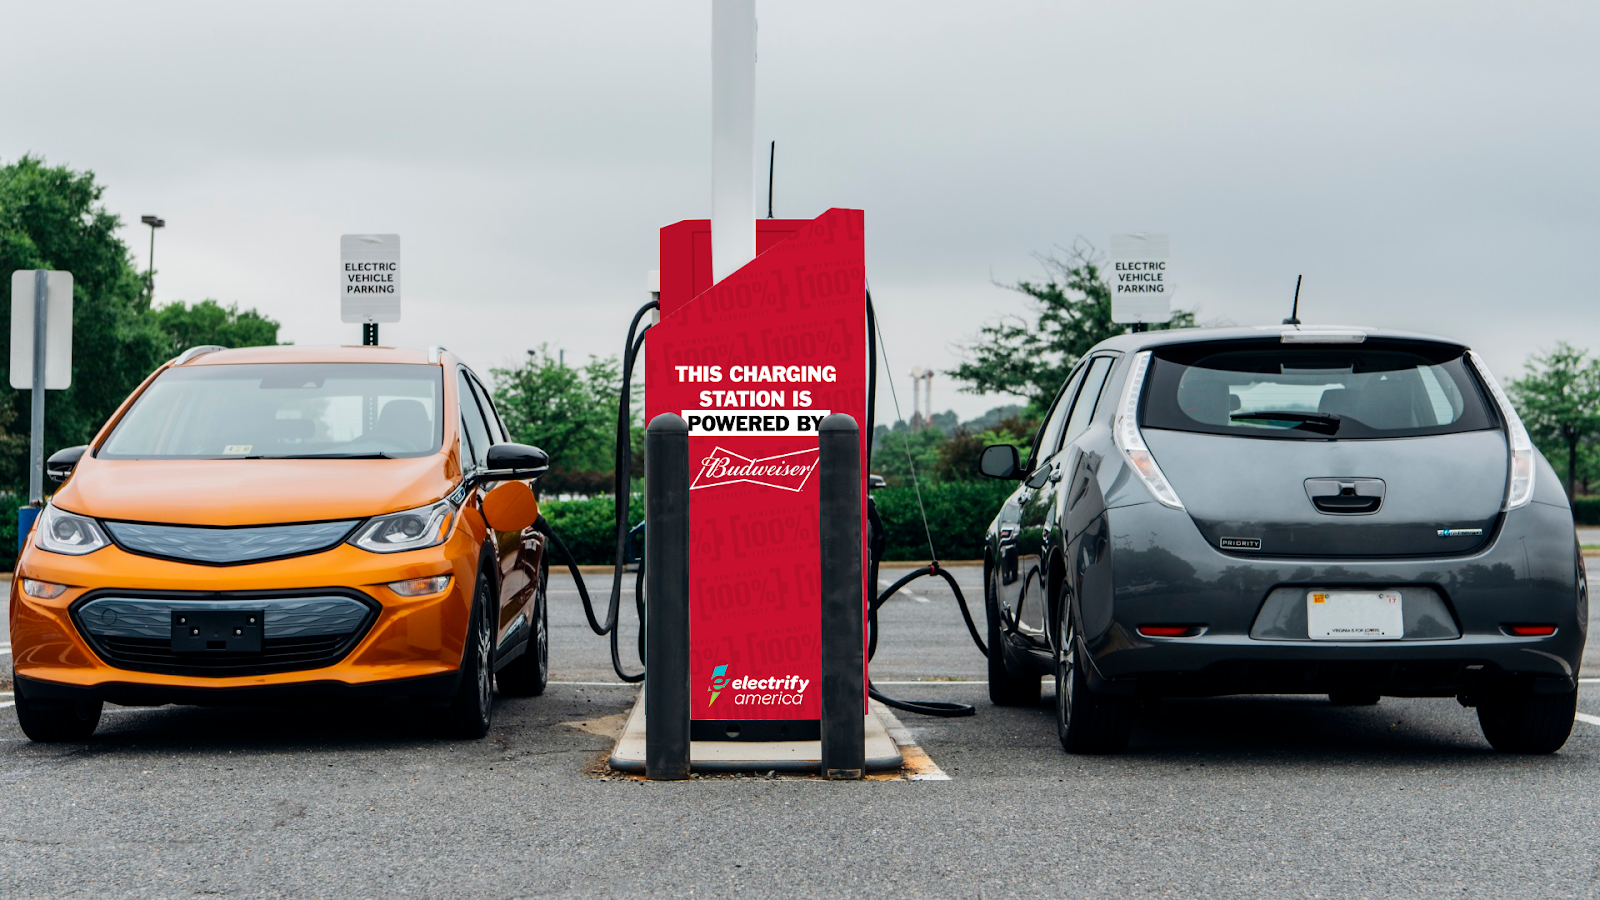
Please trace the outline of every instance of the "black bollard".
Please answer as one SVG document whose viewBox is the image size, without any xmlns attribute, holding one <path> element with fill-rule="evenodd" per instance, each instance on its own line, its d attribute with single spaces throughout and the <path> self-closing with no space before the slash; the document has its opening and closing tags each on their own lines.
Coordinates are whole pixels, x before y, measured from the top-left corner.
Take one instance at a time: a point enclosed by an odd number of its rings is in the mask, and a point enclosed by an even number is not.
<svg viewBox="0 0 1600 900">
<path fill-rule="evenodd" d="M 865 765 L 865 681 L 863 635 L 864 607 L 862 522 L 863 510 L 859 427 L 852 417 L 838 413 L 827 416 L 819 426 L 819 448 L 821 633 L 821 771 L 826 779 L 862 779 Z"/>
<path fill-rule="evenodd" d="M 668 413 L 656 416 L 648 425 L 645 450 L 646 535 L 645 548 L 646 650 L 646 776 L 653 780 L 684 780 L 690 775 L 689 639 L 689 478 L 688 425 L 680 416 Z"/>
</svg>

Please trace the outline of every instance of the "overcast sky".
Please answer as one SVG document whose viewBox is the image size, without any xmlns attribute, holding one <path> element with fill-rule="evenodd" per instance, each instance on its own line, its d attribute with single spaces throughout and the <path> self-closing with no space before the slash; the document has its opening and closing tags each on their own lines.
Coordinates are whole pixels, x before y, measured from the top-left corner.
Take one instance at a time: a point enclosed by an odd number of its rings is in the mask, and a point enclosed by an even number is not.
<svg viewBox="0 0 1600 900">
<path fill-rule="evenodd" d="M 911 367 L 949 368 L 984 317 L 1023 310 L 1022 298 L 993 284 L 1040 274 L 1032 254 L 1129 230 L 1170 233 L 1178 304 L 1216 323 L 1269 324 L 1285 316 L 1296 274 L 1305 273 L 1305 319 L 1440 331 L 1481 347 L 1503 379 L 1517 374 L 1526 356 L 1561 339 L 1600 350 L 1596 253 L 1600 240 L 1600 5 L 1573 2 L 1295 3 L 840 2 L 759 0 L 758 141 L 777 139 L 776 214 L 810 218 L 835 205 L 866 210 L 868 271 L 906 414 Z M 642 303 L 662 224 L 710 215 L 709 0 L 638 3 L 76 3 L 59 0 L 6 5 L 0 160 L 28 153 L 97 173 L 142 267 L 149 244 L 141 213 L 167 218 L 156 244 L 157 302 L 211 298 L 255 308 L 283 322 L 282 339 L 304 344 L 359 341 L 359 327 L 338 322 L 338 236 L 348 232 L 399 232 L 404 244 L 404 321 L 383 327 L 384 343 L 449 345 L 483 371 L 546 341 L 568 355 L 617 354 L 630 313 Z M 960 395 L 944 376 L 933 382 L 935 407 L 975 416 L 1000 398 Z"/>
</svg>

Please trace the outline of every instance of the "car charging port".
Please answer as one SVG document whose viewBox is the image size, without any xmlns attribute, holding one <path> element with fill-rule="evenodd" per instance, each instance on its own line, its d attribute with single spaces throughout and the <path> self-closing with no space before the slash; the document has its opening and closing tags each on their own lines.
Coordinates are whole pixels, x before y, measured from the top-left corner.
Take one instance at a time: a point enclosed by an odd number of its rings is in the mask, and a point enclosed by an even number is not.
<svg viewBox="0 0 1600 900">
<path fill-rule="evenodd" d="M 1137 630 L 1140 635 L 1146 637 L 1173 638 L 1193 637 L 1202 634 L 1206 630 L 1204 625 L 1144 625 L 1138 626 Z"/>
<path fill-rule="evenodd" d="M 1507 624 L 1502 626 L 1503 630 L 1510 635 L 1524 637 L 1541 637 L 1550 636 L 1556 633 L 1557 627 L 1552 624 Z"/>
</svg>

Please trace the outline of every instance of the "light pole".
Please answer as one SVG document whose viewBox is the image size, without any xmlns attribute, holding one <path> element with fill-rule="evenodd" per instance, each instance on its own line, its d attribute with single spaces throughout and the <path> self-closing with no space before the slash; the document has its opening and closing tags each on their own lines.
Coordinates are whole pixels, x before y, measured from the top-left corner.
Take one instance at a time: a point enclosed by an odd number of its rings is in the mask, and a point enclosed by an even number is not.
<svg viewBox="0 0 1600 900">
<path fill-rule="evenodd" d="M 150 226 L 151 231 L 149 255 L 149 266 L 147 270 L 147 309 L 153 304 L 153 253 L 156 230 L 165 226 L 165 220 L 155 215 L 145 215 L 140 218 L 142 223 Z"/>
</svg>

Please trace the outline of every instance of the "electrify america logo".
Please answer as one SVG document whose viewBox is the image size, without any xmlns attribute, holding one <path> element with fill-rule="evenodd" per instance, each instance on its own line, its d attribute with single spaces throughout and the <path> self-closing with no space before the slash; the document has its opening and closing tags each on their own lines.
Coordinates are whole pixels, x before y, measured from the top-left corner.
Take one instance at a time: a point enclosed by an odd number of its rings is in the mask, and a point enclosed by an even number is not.
<svg viewBox="0 0 1600 900">
<path fill-rule="evenodd" d="M 818 467 L 818 449 L 814 447 L 794 452 L 761 458 L 749 458 L 717 446 L 711 453 L 700 461 L 699 471 L 689 487 L 693 490 L 731 484 L 750 483 L 792 492 L 800 492 Z"/>
<path fill-rule="evenodd" d="M 733 704 L 742 706 L 769 705 L 803 705 L 804 693 L 811 680 L 793 675 L 764 678 L 740 677 L 731 679 L 726 675 L 728 667 L 725 663 L 714 668 L 709 689 L 711 696 L 707 707 L 714 705 L 721 693 L 726 690 L 732 694 Z"/>
<path fill-rule="evenodd" d="M 710 688 L 711 697 L 708 703 L 708 707 L 714 703 L 721 692 L 727 685 L 728 679 L 726 673 L 728 666 L 724 664 L 715 667 Z"/>
</svg>

